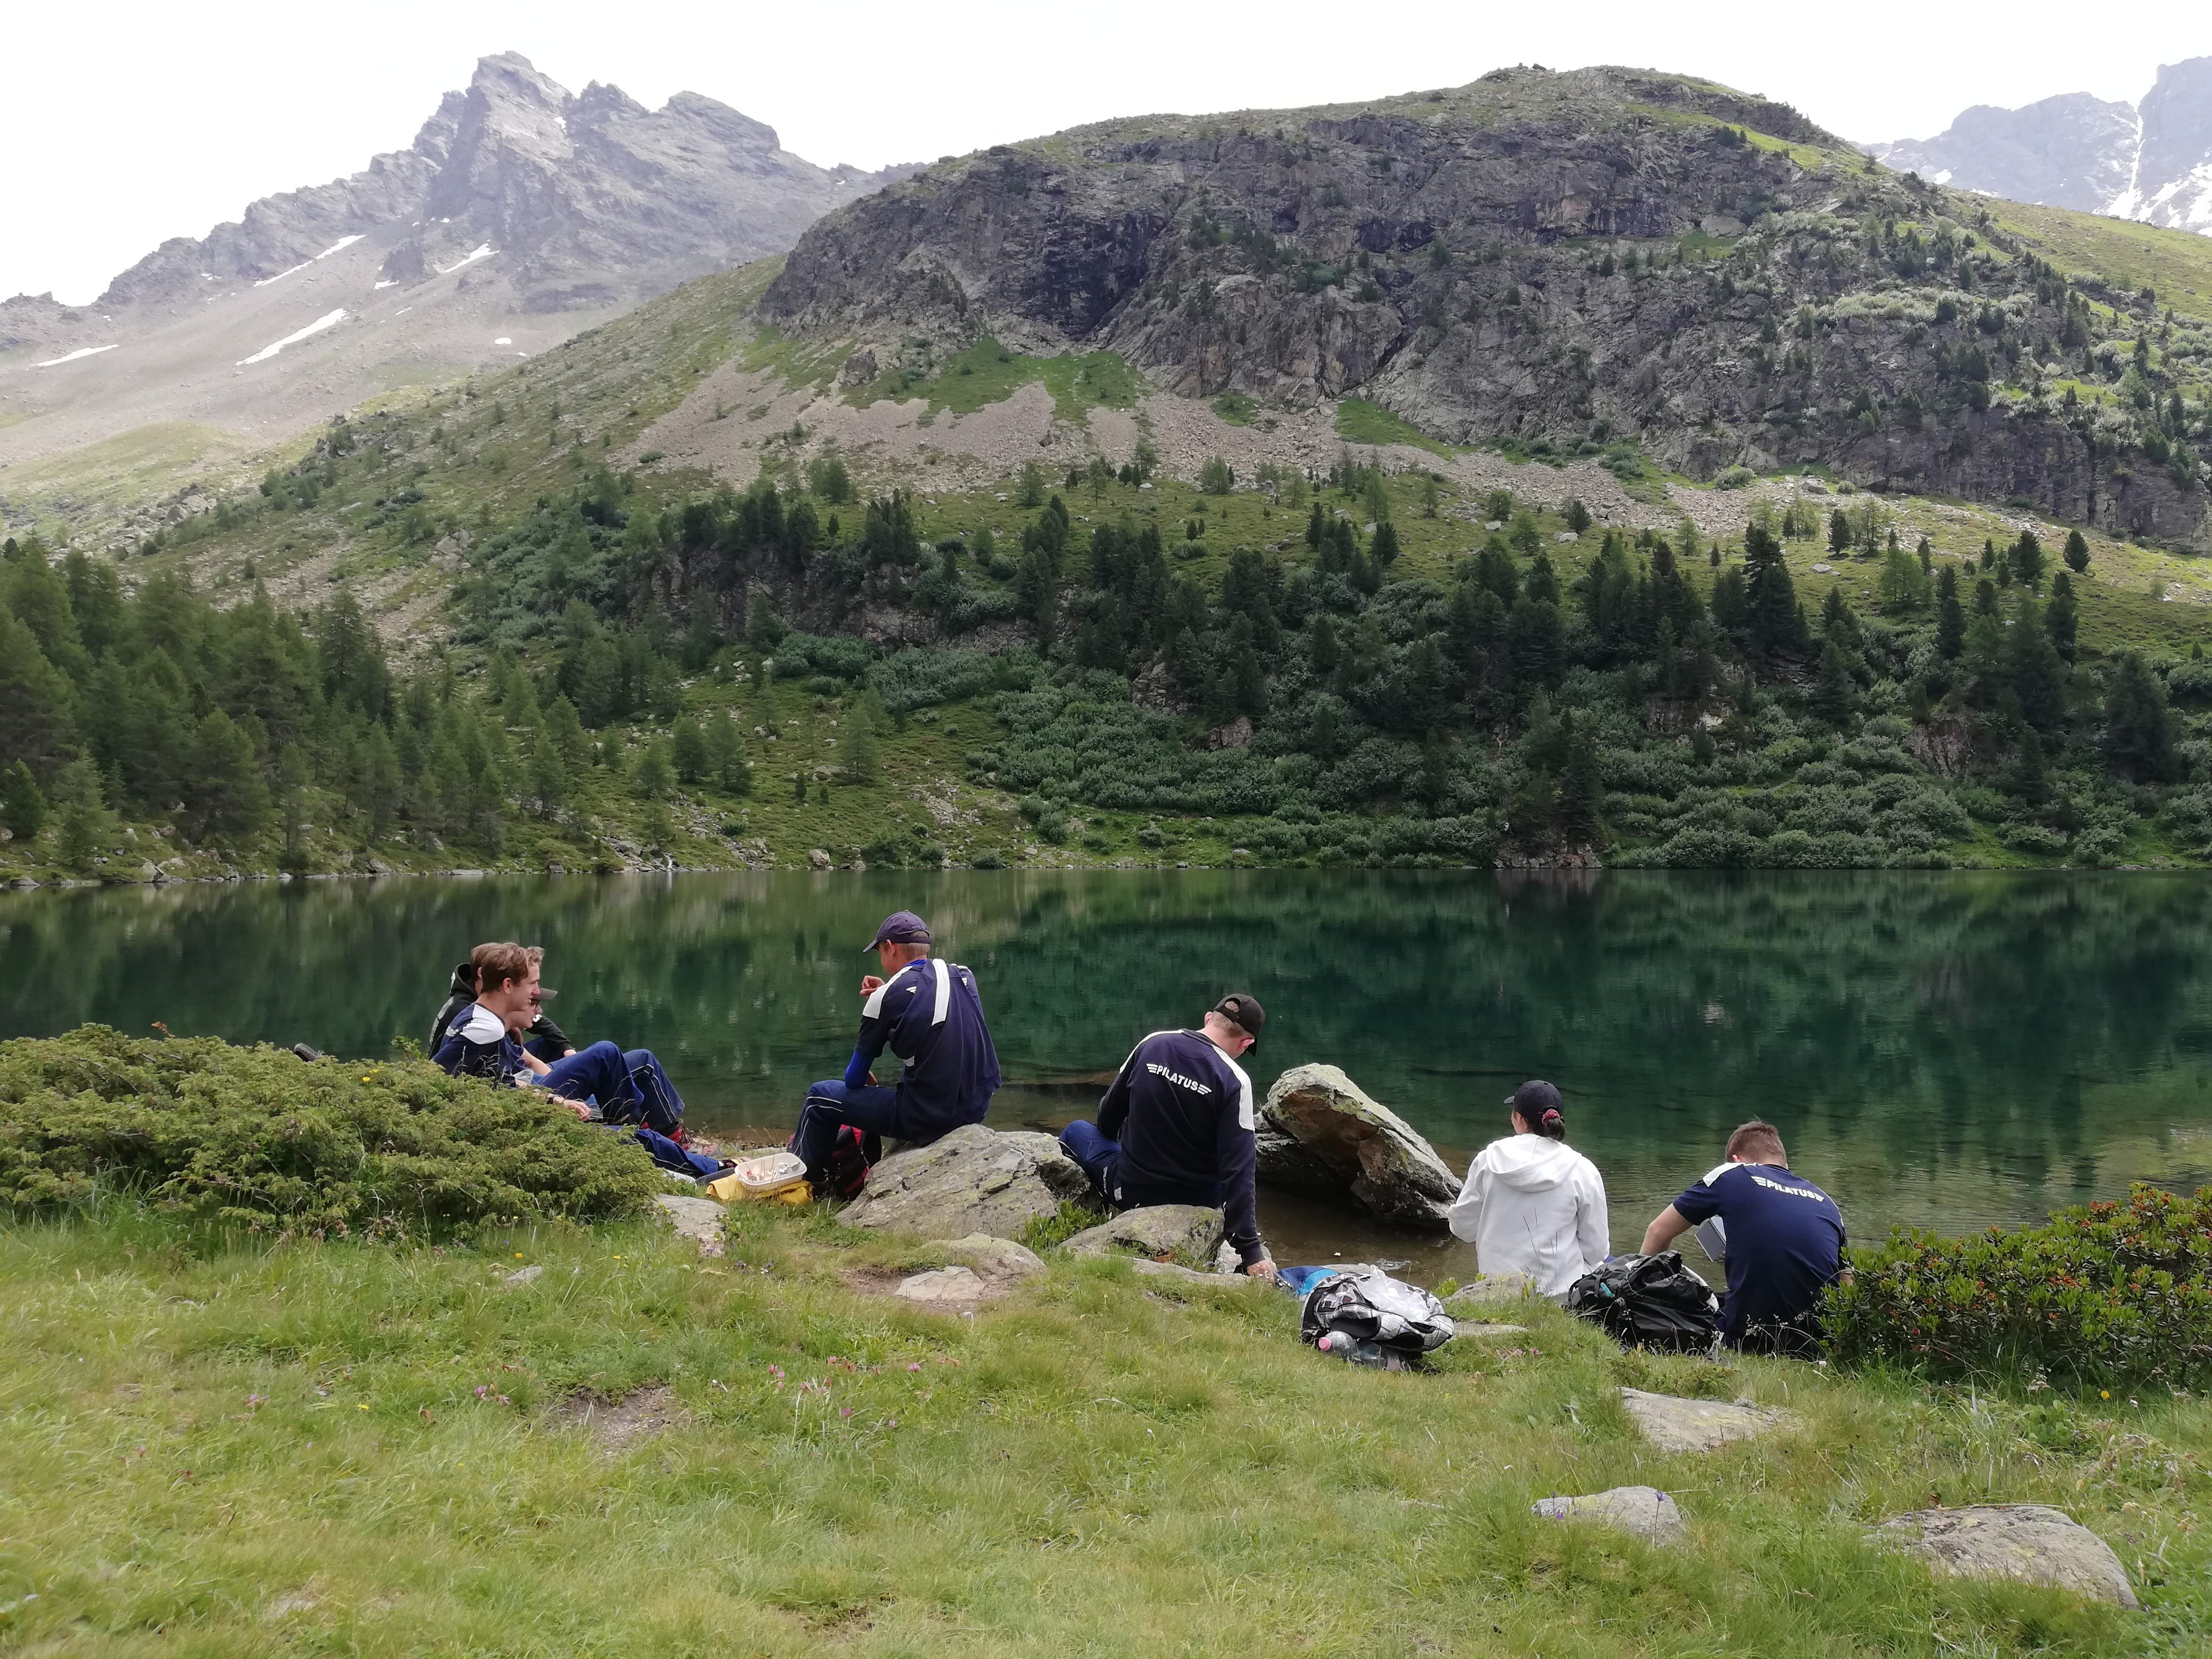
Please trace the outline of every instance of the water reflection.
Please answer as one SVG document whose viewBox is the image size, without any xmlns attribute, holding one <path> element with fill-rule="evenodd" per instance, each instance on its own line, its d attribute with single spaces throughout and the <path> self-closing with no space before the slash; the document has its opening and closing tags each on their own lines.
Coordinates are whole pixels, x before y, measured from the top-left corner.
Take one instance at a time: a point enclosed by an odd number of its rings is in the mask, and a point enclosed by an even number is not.
<svg viewBox="0 0 2212 1659">
<path fill-rule="evenodd" d="M 929 917 L 950 954 L 976 969 L 1010 1082 L 994 1120 L 1054 1123 L 1089 1109 L 1096 1083 L 1146 1030 L 1188 1020 L 1231 985 L 1257 992 L 1272 1012 L 1255 1079 L 1308 1059 L 1333 1060 L 1432 1137 L 1456 1164 L 1499 1129 L 1502 1097 L 1525 1075 L 1549 1076 L 1566 1091 L 1572 1138 L 1607 1173 L 1618 1243 L 1632 1243 L 1650 1212 L 1713 1160 L 1729 1126 L 1758 1113 L 1784 1127 L 1797 1167 L 1838 1193 L 1859 1237 L 1899 1221 L 1955 1229 L 2023 1219 L 2142 1177 L 2182 1187 L 2212 1181 L 2212 1003 L 2204 964 L 2212 939 L 2212 886 L 2196 876 L 1613 872 L 1563 879 L 1447 872 L 1014 872 L 319 882 L 28 893 L 0 898 L 0 1035 L 52 1034 L 87 1020 L 374 1054 L 426 1026 L 451 964 L 483 938 L 540 942 L 569 1029 L 658 1049 L 703 1121 L 784 1129 L 807 1080 L 840 1069 L 854 1021 L 862 945 L 885 910 L 910 906 Z M 1305 1248 L 1380 1248 L 1367 1234 L 1276 1208 Z"/>
</svg>

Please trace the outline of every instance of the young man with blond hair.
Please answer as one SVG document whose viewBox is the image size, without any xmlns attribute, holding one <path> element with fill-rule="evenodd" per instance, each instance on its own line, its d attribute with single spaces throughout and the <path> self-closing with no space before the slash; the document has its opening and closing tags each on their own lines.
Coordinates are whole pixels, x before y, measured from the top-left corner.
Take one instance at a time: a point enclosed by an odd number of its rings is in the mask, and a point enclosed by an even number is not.
<svg viewBox="0 0 2212 1659">
<path fill-rule="evenodd" d="M 1800 1357 L 1816 1351 L 1822 1338 L 1819 1307 L 1823 1291 L 1840 1278 L 1846 1233 L 1839 1206 L 1827 1193 L 1790 1170 L 1780 1134 L 1771 1125 L 1755 1119 L 1739 1127 L 1727 1142 L 1725 1159 L 1658 1214 L 1645 1231 L 1643 1254 L 1657 1254 L 1693 1225 L 1708 1255 L 1724 1262 L 1729 1288 L 1722 1307 L 1722 1340 L 1727 1346 Z"/>
</svg>

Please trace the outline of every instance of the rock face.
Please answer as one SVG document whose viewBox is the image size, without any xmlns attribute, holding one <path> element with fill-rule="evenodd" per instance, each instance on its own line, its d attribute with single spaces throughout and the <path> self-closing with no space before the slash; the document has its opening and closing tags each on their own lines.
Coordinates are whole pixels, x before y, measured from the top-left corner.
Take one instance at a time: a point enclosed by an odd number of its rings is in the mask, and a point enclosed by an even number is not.
<svg viewBox="0 0 2212 1659">
<path fill-rule="evenodd" d="M 979 1232 L 1002 1238 L 1018 1232 L 1025 1221 L 1054 1215 L 1062 1200 L 1079 1198 L 1089 1190 L 1087 1179 L 1050 1135 L 1030 1132 L 997 1132 L 980 1125 L 967 1125 L 926 1147 L 892 1155 L 873 1167 L 865 1192 L 839 1218 L 848 1225 L 885 1228 L 926 1237 L 956 1238 Z"/>
<path fill-rule="evenodd" d="M 1347 1194 L 1362 1209 L 1384 1220 L 1442 1228 L 1461 1184 L 1424 1138 L 1387 1108 L 1376 1102 L 1334 1066 L 1311 1064 L 1295 1067 L 1279 1077 L 1257 1115 L 1258 1178 L 1264 1185 L 1325 1195 Z"/>
<path fill-rule="evenodd" d="M 1679 1545 L 1686 1541 L 1686 1533 L 1679 1507 L 1668 1494 L 1646 1486 L 1631 1486 L 1587 1496 L 1548 1498 L 1531 1505 L 1535 1514 L 1555 1519 L 1594 1522 L 1661 1545 Z"/>
<path fill-rule="evenodd" d="M 1892 167 L 1918 172 L 1929 180 L 2011 198 L 2212 234 L 2212 57 L 2160 67 L 2154 86 L 2138 106 L 2100 100 L 2086 93 L 2063 94 L 2011 111 L 1978 105 L 1962 112 L 1949 129 L 1933 138 L 1873 145 L 1870 151 Z"/>
<path fill-rule="evenodd" d="M 1480 443 L 1504 434 L 1574 451 L 1600 432 L 1630 433 L 1666 465 L 1699 477 L 1819 462 L 1864 485 L 2001 501 L 2021 496 L 2055 516 L 2191 544 L 2205 537 L 2205 491 L 2061 397 L 1993 398 L 2022 357 L 2078 364 L 2106 337 L 2128 352 L 2142 319 L 2093 318 L 1970 196 L 1864 170 L 1852 148 L 1786 107 L 1680 77 L 1602 68 L 1498 70 L 1470 86 L 1343 107 L 1126 120 L 944 161 L 827 216 L 803 236 L 763 302 L 768 319 L 824 343 L 865 342 L 886 371 L 935 362 L 985 334 L 1024 352 L 1118 351 L 1170 392 L 1205 398 L 1231 391 L 1302 407 L 1356 395 L 1449 442 Z M 1948 221 L 1972 236 L 1867 241 L 1862 228 L 1893 216 L 1901 225 Z M 1677 251 L 1710 223 L 1728 234 L 1728 270 Z M 1742 142 L 1744 128 L 1789 143 Z"/>
<path fill-rule="evenodd" d="M 364 172 L 325 185 L 262 199 L 203 240 L 174 239 L 119 276 L 96 304 L 102 309 L 207 292 L 207 283 L 262 282 L 307 261 L 341 237 L 392 230 L 381 274 L 403 284 L 420 282 L 483 246 L 495 250 L 517 283 L 524 311 L 562 311 L 643 297 L 690 277 L 783 250 L 823 211 L 879 186 L 886 176 L 816 166 L 781 149 L 775 130 L 699 94 L 679 93 L 659 111 L 647 111 L 616 88 L 594 82 L 573 94 L 514 52 L 482 58 L 466 89 L 447 93 L 407 150 L 376 156 Z"/>
<path fill-rule="evenodd" d="M 1156 1206 L 1129 1210 L 1066 1240 L 1063 1248 L 1070 1255 L 1085 1256 L 1128 1251 L 1149 1257 L 1172 1256 L 1207 1261 L 1223 1242 L 1224 1219 L 1220 1210 L 1193 1206 Z"/>
<path fill-rule="evenodd" d="M 1743 1402 L 1732 1403 L 1668 1396 L 1623 1387 L 1620 1392 L 1625 1407 L 1647 1438 L 1661 1450 L 1677 1452 L 1707 1452 L 1735 1440 L 1759 1436 L 1787 1422 L 1786 1413 Z"/>
<path fill-rule="evenodd" d="M 2140 1605 L 2119 1559 L 2106 1541 L 2057 1509 L 2036 1504 L 1983 1505 L 1916 1512 L 1883 1522 L 1875 1534 L 1926 1559 L 1940 1572 L 1974 1577 L 2008 1577 L 2063 1589 L 2131 1609 Z"/>
</svg>

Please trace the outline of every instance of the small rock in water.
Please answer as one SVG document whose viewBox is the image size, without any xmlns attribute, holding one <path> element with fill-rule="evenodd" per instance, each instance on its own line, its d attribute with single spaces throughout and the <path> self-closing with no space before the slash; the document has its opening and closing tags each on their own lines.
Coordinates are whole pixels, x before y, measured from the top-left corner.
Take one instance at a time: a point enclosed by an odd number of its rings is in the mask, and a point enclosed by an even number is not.
<svg viewBox="0 0 2212 1659">
<path fill-rule="evenodd" d="M 1910 1513 L 1882 1522 L 1874 1534 L 1925 1559 L 1939 1572 L 1972 1577 L 2008 1577 L 2061 1589 L 2132 1609 L 2140 1605 L 2119 1559 L 2101 1538 L 2057 1509 L 2039 1504 L 1972 1505 Z"/>
<path fill-rule="evenodd" d="M 1680 1508 L 1668 1494 L 1647 1486 L 1631 1486 L 1587 1496 L 1548 1498 L 1531 1505 L 1536 1514 L 1553 1519 L 1589 1521 L 1624 1531 L 1659 1545 L 1680 1545 L 1687 1539 Z"/>
</svg>

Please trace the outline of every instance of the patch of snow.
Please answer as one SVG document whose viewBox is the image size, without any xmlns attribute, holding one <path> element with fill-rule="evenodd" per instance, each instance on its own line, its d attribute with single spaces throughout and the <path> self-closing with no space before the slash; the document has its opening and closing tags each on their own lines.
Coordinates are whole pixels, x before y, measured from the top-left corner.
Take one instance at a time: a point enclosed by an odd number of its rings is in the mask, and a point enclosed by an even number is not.
<svg viewBox="0 0 2212 1659">
<path fill-rule="evenodd" d="M 326 258 L 363 240 L 362 234 L 346 235 L 314 258 L 318 260 Z"/>
<path fill-rule="evenodd" d="M 396 279 L 392 280 L 380 280 L 374 283 L 374 287 L 375 290 L 380 290 L 396 285 Z"/>
<path fill-rule="evenodd" d="M 484 243 L 452 265 L 438 269 L 438 275 L 450 274 L 477 260 L 493 256 L 497 252 Z"/>
<path fill-rule="evenodd" d="M 212 281 L 216 279 L 211 273 L 202 273 L 203 280 Z"/>
<path fill-rule="evenodd" d="M 2143 205 L 2141 189 L 2141 172 L 2143 145 L 2143 123 L 2139 112 L 2136 118 L 2136 131 L 2130 170 L 2130 179 L 2126 187 L 2101 210 L 2106 216 L 2134 220 L 2140 216 Z"/>
<path fill-rule="evenodd" d="M 508 346 L 512 344 L 512 337 L 499 337 L 493 341 L 495 345 Z"/>
<path fill-rule="evenodd" d="M 40 368 L 57 366 L 85 358 L 117 349 L 117 344 L 111 344 L 78 349 L 56 359 L 41 362 L 34 365 Z"/>
<path fill-rule="evenodd" d="M 342 307 L 326 313 L 304 327 L 270 344 L 258 352 L 240 362 L 236 366 L 242 367 L 264 362 L 276 356 L 287 347 L 330 328 L 344 319 L 348 313 Z"/>
<path fill-rule="evenodd" d="M 314 263 L 312 259 L 296 265 L 268 278 L 257 281 L 252 284 L 256 288 L 272 284 L 307 268 L 308 264 Z"/>
<path fill-rule="evenodd" d="M 1954 175 L 1952 169 L 1945 168 L 1935 174 L 1929 181 L 1938 185 L 1949 185 Z"/>
<path fill-rule="evenodd" d="M 404 314 L 412 310 L 414 307 L 410 306 L 402 307 L 392 314 L 395 317 Z"/>
</svg>

